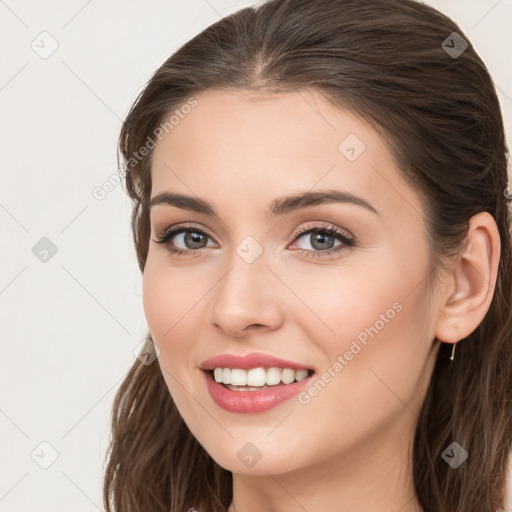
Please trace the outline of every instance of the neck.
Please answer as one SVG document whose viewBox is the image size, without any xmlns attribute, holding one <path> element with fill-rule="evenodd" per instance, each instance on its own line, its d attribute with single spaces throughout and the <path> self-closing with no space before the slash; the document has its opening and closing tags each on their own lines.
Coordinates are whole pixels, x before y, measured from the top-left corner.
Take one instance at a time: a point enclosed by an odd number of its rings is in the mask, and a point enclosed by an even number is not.
<svg viewBox="0 0 512 512">
<path fill-rule="evenodd" d="M 412 443 L 414 436 L 415 417 L 406 408 L 399 421 L 401 425 L 391 425 L 380 431 L 378 435 L 372 434 L 343 453 L 323 461 L 319 464 L 302 468 L 283 474 L 250 475 L 233 473 L 233 500 L 228 512 L 255 512 L 263 510 L 270 512 L 317 512 L 334 509 L 338 512 L 367 512 L 371 511 L 388 512 L 424 512 L 415 495 L 412 478 Z"/>
</svg>

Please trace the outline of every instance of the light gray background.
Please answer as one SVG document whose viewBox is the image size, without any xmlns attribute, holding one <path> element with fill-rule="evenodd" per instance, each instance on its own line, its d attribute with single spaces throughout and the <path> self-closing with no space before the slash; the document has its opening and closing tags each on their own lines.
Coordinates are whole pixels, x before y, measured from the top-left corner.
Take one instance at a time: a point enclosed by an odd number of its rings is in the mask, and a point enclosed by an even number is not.
<svg viewBox="0 0 512 512">
<path fill-rule="evenodd" d="M 2 61 L 0 72 L 1 185 L 0 190 L 1 255 L 0 278 L 1 349 L 0 390 L 0 512 L 42 511 L 101 511 L 102 462 L 109 433 L 109 417 L 114 394 L 135 356 L 133 351 L 147 333 L 141 298 L 141 279 L 130 237 L 130 204 L 119 185 L 101 201 L 94 198 L 91 191 L 117 173 L 116 146 L 121 121 L 149 77 L 175 49 L 220 17 L 257 2 L 228 0 L 152 1 L 89 0 L 57 1 L 0 0 L 0 38 Z M 494 77 L 504 114 L 509 148 L 512 125 L 512 84 L 511 45 L 512 0 L 428 0 L 430 4 L 453 18 L 468 36 Z M 31 251 L 42 237 L 49 238 L 59 251 L 44 264 Z M 58 49 L 45 60 L 39 54 L 51 50 L 52 38 L 58 42 Z M 39 466 L 51 463 L 54 449 L 59 457 L 45 470 Z M 39 36 L 45 30 L 52 36 Z"/>
</svg>

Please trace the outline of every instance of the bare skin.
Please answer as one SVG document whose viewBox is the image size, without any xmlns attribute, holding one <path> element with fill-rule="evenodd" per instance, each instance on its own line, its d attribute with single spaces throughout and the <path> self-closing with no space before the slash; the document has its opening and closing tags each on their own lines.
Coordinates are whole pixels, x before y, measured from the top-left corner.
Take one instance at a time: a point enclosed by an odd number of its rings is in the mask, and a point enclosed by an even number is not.
<svg viewBox="0 0 512 512">
<path fill-rule="evenodd" d="M 195 96 L 199 104 L 155 146 L 152 164 L 152 198 L 166 191 L 205 199 L 214 206 L 217 217 L 185 210 L 163 203 L 151 209 L 151 237 L 143 281 L 144 308 L 151 336 L 161 352 L 158 361 L 172 397 L 191 432 L 219 465 L 233 473 L 233 501 L 228 512 L 323 512 L 423 512 L 412 488 L 411 454 L 414 431 L 441 341 L 454 344 L 475 330 L 490 307 L 499 262 L 500 242 L 496 225 L 490 214 L 482 213 L 472 217 L 466 248 L 430 291 L 428 284 L 428 256 L 423 209 L 417 193 L 403 180 L 383 139 L 373 128 L 349 112 L 332 106 L 316 92 L 304 90 L 272 96 L 251 96 L 241 91 L 208 91 Z M 267 353 L 314 368 L 318 379 L 331 367 L 331 379 L 313 396 L 291 399 L 266 412 L 244 414 L 220 409 L 209 395 L 199 366 L 204 359 L 223 353 L 245 354 L 251 352 Z M 352 203 L 317 204 L 273 219 L 265 214 L 272 200 L 296 193 L 331 189 L 342 190 L 366 200 L 377 212 Z M 196 255 L 173 255 L 165 245 L 153 242 L 162 231 L 182 223 L 192 224 L 208 234 Z M 302 227 L 317 228 L 332 225 L 356 241 L 354 245 L 326 256 L 312 241 L 314 233 L 296 236 Z M 247 237 L 252 237 L 263 252 L 249 264 L 236 250 Z M 249 442 L 262 454 L 258 462 L 249 468 L 236 454 Z M 378 332 L 349 359 L 345 355 L 359 335 L 372 325 Z M 181 232 L 167 243 L 188 252 L 195 249 Z M 337 249 L 345 243 L 335 235 L 328 248 Z M 346 361 L 341 371 L 332 370 L 339 355 Z M 365 146 L 364 152 L 354 148 L 358 138 Z M 338 146 L 352 133 L 349 145 Z"/>
</svg>

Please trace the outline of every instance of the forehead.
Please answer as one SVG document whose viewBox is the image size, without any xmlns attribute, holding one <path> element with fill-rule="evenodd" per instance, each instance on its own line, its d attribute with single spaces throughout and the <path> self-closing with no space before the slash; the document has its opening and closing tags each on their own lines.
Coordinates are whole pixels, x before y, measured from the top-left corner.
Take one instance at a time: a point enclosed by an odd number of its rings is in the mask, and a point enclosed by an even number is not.
<svg viewBox="0 0 512 512">
<path fill-rule="evenodd" d="M 371 126 L 351 112 L 332 105 L 316 91 L 306 90 L 264 95 L 237 90 L 233 91 L 209 90 L 194 96 L 198 104 L 179 120 L 155 147 L 152 162 L 152 196 L 165 191 L 173 191 L 203 197 L 225 199 L 226 194 L 241 207 L 258 199 L 263 201 L 262 208 L 277 196 L 300 191 L 323 188 L 335 188 L 367 198 L 384 215 L 397 208 L 410 213 L 411 206 L 420 208 L 419 200 L 400 175 L 386 143 Z"/>
</svg>

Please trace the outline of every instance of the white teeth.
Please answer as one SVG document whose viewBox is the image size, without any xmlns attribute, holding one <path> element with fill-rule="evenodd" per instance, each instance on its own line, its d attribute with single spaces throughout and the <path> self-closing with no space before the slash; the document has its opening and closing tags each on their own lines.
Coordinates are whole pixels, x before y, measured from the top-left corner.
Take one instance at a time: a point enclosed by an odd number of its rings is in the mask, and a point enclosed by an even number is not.
<svg viewBox="0 0 512 512">
<path fill-rule="evenodd" d="M 254 368 L 247 371 L 247 380 L 246 385 L 256 387 L 264 386 L 266 382 L 266 373 L 264 368 Z"/>
<path fill-rule="evenodd" d="M 231 380 L 230 384 L 232 385 L 239 386 L 246 386 L 247 384 L 247 371 L 243 369 L 231 369 Z M 226 370 L 225 368 L 224 371 Z"/>
<path fill-rule="evenodd" d="M 308 377 L 308 370 L 297 370 L 295 373 L 295 378 L 298 382 L 299 381 L 303 380 Z"/>
<path fill-rule="evenodd" d="M 295 370 L 289 369 L 283 369 L 282 373 L 281 374 L 281 381 L 286 384 L 289 384 L 295 380 Z"/>
<path fill-rule="evenodd" d="M 267 370 L 266 375 L 266 384 L 269 385 L 276 385 L 280 383 L 281 377 L 281 370 L 280 368 L 272 367 Z"/>
<path fill-rule="evenodd" d="M 249 370 L 234 368 L 222 368 L 216 367 L 213 372 L 215 381 L 226 385 L 256 387 L 254 388 L 276 385 L 281 383 L 288 384 L 298 381 L 302 381 L 308 377 L 309 373 L 307 369 L 296 370 L 285 368 L 284 369 L 273 367 L 266 369 L 262 367 L 254 368 Z"/>
<path fill-rule="evenodd" d="M 218 367 L 214 369 L 214 378 L 216 382 L 223 382 L 223 376 L 224 372 L 222 368 L 218 368 Z"/>
</svg>

